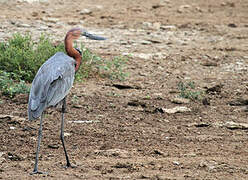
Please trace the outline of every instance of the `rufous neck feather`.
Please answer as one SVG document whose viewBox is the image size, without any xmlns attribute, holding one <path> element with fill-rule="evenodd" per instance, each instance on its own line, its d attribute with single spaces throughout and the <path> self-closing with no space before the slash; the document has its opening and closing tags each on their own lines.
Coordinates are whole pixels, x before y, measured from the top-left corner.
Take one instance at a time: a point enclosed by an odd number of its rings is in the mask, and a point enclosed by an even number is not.
<svg viewBox="0 0 248 180">
<path fill-rule="evenodd" d="M 67 55 L 75 59 L 76 60 L 76 64 L 75 71 L 77 72 L 81 64 L 81 60 L 82 58 L 80 53 L 74 48 L 73 47 L 73 42 L 75 38 L 73 38 L 73 36 L 69 33 L 68 32 L 65 38 L 65 49 L 67 53 Z"/>
</svg>

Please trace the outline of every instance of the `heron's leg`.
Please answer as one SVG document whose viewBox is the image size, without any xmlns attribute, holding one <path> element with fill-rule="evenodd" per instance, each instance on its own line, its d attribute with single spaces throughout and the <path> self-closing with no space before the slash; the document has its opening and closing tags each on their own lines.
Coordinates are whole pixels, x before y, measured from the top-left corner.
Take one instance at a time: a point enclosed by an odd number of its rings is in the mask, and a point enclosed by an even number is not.
<svg viewBox="0 0 248 180">
<path fill-rule="evenodd" d="M 66 168 L 71 167 L 73 167 L 70 162 L 69 159 L 66 149 L 64 142 L 64 114 L 66 110 L 66 96 L 63 100 L 62 109 L 62 113 L 61 128 L 61 132 L 60 136 L 62 143 L 66 159 Z"/>
<path fill-rule="evenodd" d="M 33 172 L 30 174 L 47 174 L 46 172 L 42 172 L 38 171 L 38 162 L 40 147 L 40 145 L 42 137 L 42 128 L 43 118 L 43 114 L 42 112 L 40 119 L 40 127 L 38 133 L 38 140 L 36 153 L 35 164 Z"/>
</svg>

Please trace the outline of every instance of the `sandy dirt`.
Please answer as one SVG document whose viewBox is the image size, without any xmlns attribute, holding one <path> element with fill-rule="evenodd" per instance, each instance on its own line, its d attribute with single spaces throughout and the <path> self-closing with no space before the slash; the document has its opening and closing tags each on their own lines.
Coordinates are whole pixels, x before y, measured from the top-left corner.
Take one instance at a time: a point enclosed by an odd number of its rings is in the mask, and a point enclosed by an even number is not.
<svg viewBox="0 0 248 180">
<path fill-rule="evenodd" d="M 30 32 L 38 38 L 43 32 L 48 33 L 58 42 L 62 42 L 66 31 L 73 27 L 83 27 L 94 33 L 108 38 L 104 43 L 81 39 L 85 45 L 100 56 L 109 59 L 118 55 L 130 55 L 125 71 L 130 74 L 124 82 L 92 77 L 82 82 L 76 83 L 69 94 L 65 128 L 65 141 L 69 157 L 76 168 L 64 169 L 65 159 L 59 136 L 60 130 L 60 110 L 54 108 L 48 109 L 45 116 L 39 163 L 39 170 L 48 172 L 48 175 L 30 175 L 33 169 L 39 124 L 39 120 L 30 122 L 27 119 L 27 95 L 19 95 L 12 99 L 1 97 L 0 110 L 0 179 L 123 179 L 150 179 L 154 180 L 175 179 L 248 179 L 248 80 L 247 76 L 248 64 L 248 1 L 242 0 L 176 0 L 152 0 L 148 1 L 134 0 L 121 1 L 113 0 L 78 0 L 70 1 L 60 0 L 36 2 L 11 1 L 0 1 L 0 41 L 6 40 L 15 32 Z M 174 99 L 181 93 L 177 85 L 181 82 L 194 82 L 196 88 L 191 91 L 205 92 L 201 100 Z M 171 108 L 179 108 L 180 112 L 172 112 Z M 122 85 L 127 88 L 121 89 L 117 85 Z"/>
</svg>

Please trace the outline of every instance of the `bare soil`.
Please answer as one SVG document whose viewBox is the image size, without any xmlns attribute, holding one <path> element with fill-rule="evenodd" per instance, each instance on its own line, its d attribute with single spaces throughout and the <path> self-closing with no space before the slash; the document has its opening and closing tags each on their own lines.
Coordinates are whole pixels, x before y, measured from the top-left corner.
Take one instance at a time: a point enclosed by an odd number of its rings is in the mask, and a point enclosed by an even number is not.
<svg viewBox="0 0 248 180">
<path fill-rule="evenodd" d="M 248 80 L 247 76 L 248 64 L 248 1 L 242 0 L 176 0 L 152 0 L 148 1 L 134 0 L 119 1 L 115 0 L 77 0 L 71 1 L 59 0 L 31 3 L 11 0 L 13 1 L 0 1 L 0 40 L 5 40 L 15 32 L 24 33 L 30 31 L 38 37 L 44 32 L 52 34 L 56 41 L 61 42 L 67 30 L 76 26 L 81 26 L 94 33 L 107 37 L 106 41 L 98 42 L 81 39 L 92 51 L 109 60 L 115 55 L 131 54 L 125 71 L 130 74 L 124 82 L 96 77 L 92 77 L 82 82 L 76 83 L 67 99 L 67 108 L 65 130 L 65 140 L 70 159 L 77 167 L 64 169 L 65 159 L 59 136 L 60 130 L 60 112 L 58 108 L 49 108 L 45 116 L 39 163 L 39 170 L 48 172 L 48 175 L 30 175 L 33 169 L 39 124 L 39 120 L 30 122 L 27 119 L 27 95 L 19 95 L 12 99 L 1 97 L 0 112 L 0 179 L 148 179 L 248 179 L 248 109 Z M 181 92 L 177 87 L 179 82 L 194 82 L 196 88 L 191 91 L 205 91 L 203 97 L 198 100 L 183 101 L 180 105 L 173 101 Z M 169 113 L 165 110 L 175 107 L 186 107 L 191 111 L 174 113 Z M 128 86 L 122 90 L 115 84 Z"/>
</svg>

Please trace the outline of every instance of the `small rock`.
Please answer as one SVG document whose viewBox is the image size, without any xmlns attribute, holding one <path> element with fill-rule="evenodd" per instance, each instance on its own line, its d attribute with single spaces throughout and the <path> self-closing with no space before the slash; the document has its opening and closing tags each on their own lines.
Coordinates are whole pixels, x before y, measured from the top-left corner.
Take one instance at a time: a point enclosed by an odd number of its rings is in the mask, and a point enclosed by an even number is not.
<svg viewBox="0 0 248 180">
<path fill-rule="evenodd" d="M 23 159 L 21 157 L 15 154 L 8 152 L 8 158 L 13 161 L 20 161 Z"/>
<path fill-rule="evenodd" d="M 88 123 L 101 122 L 97 120 L 93 121 L 94 120 L 79 120 L 77 121 L 67 121 L 70 123 L 79 123 L 79 124 L 83 123 L 87 123 L 88 125 Z"/>
<path fill-rule="evenodd" d="M 160 150 L 156 149 L 155 149 L 153 153 L 157 155 L 166 156 L 167 156 L 169 155 Z"/>
<path fill-rule="evenodd" d="M 207 87 L 206 93 L 212 94 L 213 93 L 217 93 L 217 94 L 221 93 L 221 89 L 222 89 L 224 85 L 220 84 L 218 84 L 212 87 L 208 88 Z"/>
<path fill-rule="evenodd" d="M 159 30 L 161 26 L 161 23 L 159 22 L 155 22 L 155 24 L 154 22 L 152 27 L 154 28 L 152 29 Z"/>
<path fill-rule="evenodd" d="M 64 133 L 65 138 L 67 136 L 71 136 L 71 133 Z"/>
<path fill-rule="evenodd" d="M 59 20 L 58 18 L 47 17 L 43 17 L 42 20 L 46 22 L 52 23 L 56 23 L 60 21 Z"/>
<path fill-rule="evenodd" d="M 51 144 L 47 146 L 49 147 L 48 148 L 54 149 L 58 149 L 60 147 L 56 144 Z"/>
<path fill-rule="evenodd" d="M 180 162 L 176 161 L 173 161 L 173 164 L 178 166 L 179 164 L 180 166 Z"/>
<path fill-rule="evenodd" d="M 224 123 L 224 125 L 226 128 L 234 130 L 235 129 L 247 130 L 248 128 L 248 123 L 236 123 L 232 121 L 227 121 L 229 122 Z"/>
<path fill-rule="evenodd" d="M 152 44 L 152 42 L 145 40 L 141 41 L 140 43 L 144 45 L 148 45 Z"/>
<path fill-rule="evenodd" d="M 233 23 L 229 23 L 228 26 L 229 27 L 236 28 L 237 26 L 237 25 Z"/>
<path fill-rule="evenodd" d="M 37 12 L 32 12 L 32 14 L 30 14 L 34 17 L 36 17 L 40 14 Z"/>
<path fill-rule="evenodd" d="M 238 98 L 238 99 L 231 101 L 228 103 L 230 106 L 244 106 L 248 105 L 248 99 L 244 99 Z"/>
<path fill-rule="evenodd" d="M 170 114 L 180 113 L 187 112 L 191 112 L 191 109 L 187 107 L 181 106 L 182 107 L 179 106 L 177 107 L 176 107 L 169 109 L 162 108 L 163 112 Z"/>
<path fill-rule="evenodd" d="M 18 24 L 20 23 L 16 24 L 17 27 L 30 28 L 32 26 L 28 24 Z"/>
<path fill-rule="evenodd" d="M 5 153 L 4 152 L 0 152 L 0 159 Z"/>
<path fill-rule="evenodd" d="M 73 106 L 71 107 L 79 109 L 83 108 L 83 106 L 79 104 L 73 104 Z"/>
<path fill-rule="evenodd" d="M 219 65 L 215 62 L 210 61 L 206 61 L 200 64 L 203 66 L 216 66 Z"/>
<path fill-rule="evenodd" d="M 202 101 L 203 105 L 210 105 L 210 101 L 209 98 L 203 98 Z"/>
<path fill-rule="evenodd" d="M 157 38 L 153 38 L 155 37 L 147 39 L 148 42 L 156 44 L 162 43 L 162 40 Z"/>
<path fill-rule="evenodd" d="M 9 126 L 10 130 L 14 130 L 16 128 L 11 126 L 10 127 Z"/>
<path fill-rule="evenodd" d="M 190 103 L 190 100 L 185 98 L 177 97 L 176 97 L 170 101 L 173 103 L 178 104 L 186 104 Z"/>
<path fill-rule="evenodd" d="M 95 154 L 108 157 L 114 156 L 113 157 L 127 158 L 130 157 L 130 153 L 128 151 L 119 149 L 109 149 L 107 150 L 97 150 L 96 149 Z"/>
<path fill-rule="evenodd" d="M 170 30 L 176 30 L 177 28 L 177 27 L 173 25 L 169 25 L 167 26 L 161 26 L 160 28 L 161 30 L 165 30 L 170 31 L 168 30 L 172 31 Z"/>
<path fill-rule="evenodd" d="M 88 15 L 92 13 L 93 12 L 89 9 L 84 9 L 80 11 L 80 15 Z"/>
<path fill-rule="evenodd" d="M 147 60 L 152 59 L 153 55 L 152 54 L 138 53 L 134 53 L 133 56 L 136 57 Z"/>
</svg>

